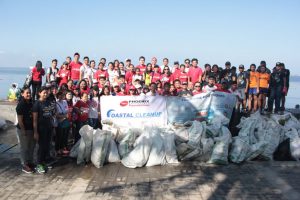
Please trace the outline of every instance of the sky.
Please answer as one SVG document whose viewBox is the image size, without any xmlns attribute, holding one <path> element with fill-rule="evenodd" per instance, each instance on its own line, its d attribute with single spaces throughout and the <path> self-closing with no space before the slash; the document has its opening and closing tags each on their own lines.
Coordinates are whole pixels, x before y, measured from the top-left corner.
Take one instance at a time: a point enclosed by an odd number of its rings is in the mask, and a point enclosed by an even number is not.
<svg viewBox="0 0 300 200">
<path fill-rule="evenodd" d="M 145 56 L 148 62 L 155 55 L 161 64 L 163 58 L 168 57 L 171 63 L 178 60 L 181 64 L 185 58 L 198 58 L 201 68 L 206 63 L 222 65 L 228 60 L 235 66 L 243 63 L 246 67 L 253 63 L 257 64 L 264 59 L 269 67 L 273 67 L 277 61 L 283 62 L 291 71 L 292 75 L 300 74 L 300 69 L 298 65 L 300 61 L 300 0 L 294 0 L 189 0 L 150 0 L 146 1 L 132 0 L 86 1 L 72 0 L 0 0 L 0 67 L 26 67 L 33 66 L 37 60 L 41 60 L 45 67 L 50 66 L 51 60 L 57 58 L 60 64 L 64 61 L 66 56 L 71 56 L 78 51 L 82 57 L 88 56 L 98 62 L 101 57 L 105 57 L 109 61 L 116 59 L 123 61 L 127 58 L 131 58 L 136 65 L 140 56 Z"/>
</svg>

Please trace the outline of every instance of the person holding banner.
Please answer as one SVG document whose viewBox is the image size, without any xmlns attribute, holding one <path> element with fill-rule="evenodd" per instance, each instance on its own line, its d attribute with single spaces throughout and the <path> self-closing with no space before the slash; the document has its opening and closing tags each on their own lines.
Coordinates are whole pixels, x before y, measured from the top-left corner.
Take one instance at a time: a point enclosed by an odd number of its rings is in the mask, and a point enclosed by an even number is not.
<svg viewBox="0 0 300 200">
<path fill-rule="evenodd" d="M 189 83 L 185 82 L 182 82 L 181 87 L 182 85 L 182 89 L 178 94 L 179 97 L 189 97 L 193 96 L 192 92 L 186 88 L 189 86 L 187 84 Z"/>
<path fill-rule="evenodd" d="M 151 83 L 150 86 L 150 91 L 145 95 L 148 96 L 158 96 L 159 94 L 157 92 L 157 87 L 156 83 Z"/>
</svg>

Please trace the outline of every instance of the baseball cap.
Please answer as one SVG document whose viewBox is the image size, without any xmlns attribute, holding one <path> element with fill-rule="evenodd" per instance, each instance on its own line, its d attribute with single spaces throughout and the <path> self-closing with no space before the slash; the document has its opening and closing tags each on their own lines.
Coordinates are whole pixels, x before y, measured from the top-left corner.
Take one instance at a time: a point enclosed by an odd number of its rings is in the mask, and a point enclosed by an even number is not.
<svg viewBox="0 0 300 200">
<path fill-rule="evenodd" d="M 276 66 L 281 66 L 281 64 L 282 63 L 278 62 L 277 61 Z"/>
</svg>

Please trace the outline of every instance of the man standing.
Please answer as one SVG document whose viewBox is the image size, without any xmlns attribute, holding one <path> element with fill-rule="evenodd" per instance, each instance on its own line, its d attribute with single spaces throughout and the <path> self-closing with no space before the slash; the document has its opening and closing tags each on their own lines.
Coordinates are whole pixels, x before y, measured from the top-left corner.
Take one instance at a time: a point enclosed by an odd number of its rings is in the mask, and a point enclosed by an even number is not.
<svg viewBox="0 0 300 200">
<path fill-rule="evenodd" d="M 80 54 L 76 52 L 74 55 L 74 61 L 71 62 L 69 66 L 71 71 L 71 78 L 73 81 L 74 85 L 75 85 L 79 82 L 80 78 L 80 68 L 82 65 L 83 64 L 79 61 L 80 57 Z"/>
<path fill-rule="evenodd" d="M 285 106 L 286 98 L 289 88 L 290 74 L 290 70 L 285 68 L 285 64 L 283 63 L 282 62 L 280 66 L 283 73 L 285 77 L 286 83 L 286 91 L 283 91 L 282 93 L 282 97 L 281 106 L 283 112 L 285 110 Z"/>
<path fill-rule="evenodd" d="M 192 61 L 192 65 L 189 70 L 188 75 L 189 79 L 189 83 L 192 82 L 193 86 L 196 82 L 200 82 L 200 83 L 202 82 L 201 78 L 202 80 L 202 69 L 196 65 L 198 65 L 198 60 L 195 58 L 193 58 Z"/>
<path fill-rule="evenodd" d="M 50 66 L 47 70 L 46 81 L 48 83 L 58 84 L 57 81 L 57 75 L 59 70 L 57 68 L 57 61 L 58 60 L 54 59 L 52 61 L 51 68 Z"/>
<path fill-rule="evenodd" d="M 88 74 L 90 70 L 89 61 L 89 57 L 85 56 L 87 57 L 84 57 L 84 62 L 83 64 L 80 68 L 80 78 L 79 78 L 80 80 L 85 79 L 89 78 L 88 77 Z"/>
<path fill-rule="evenodd" d="M 139 68 L 141 73 L 141 74 L 145 74 L 144 73 L 146 69 L 145 61 L 145 57 L 143 56 L 142 55 L 139 59 L 139 65 L 135 67 L 138 68 Z"/>
<path fill-rule="evenodd" d="M 268 100 L 268 111 L 271 112 L 273 111 L 273 107 L 274 101 L 275 99 L 275 111 L 273 112 L 277 114 L 280 110 L 280 102 L 282 97 L 282 93 L 286 93 L 287 92 L 286 81 L 286 77 L 284 73 L 281 68 L 281 63 L 277 61 L 275 69 L 274 68 L 272 73 L 271 73 L 269 86 L 270 90 L 270 96 Z"/>
<path fill-rule="evenodd" d="M 242 65 L 239 65 L 239 72 L 237 76 L 237 90 L 239 93 L 242 100 L 242 106 L 243 112 L 246 112 L 246 105 L 247 101 L 246 94 L 248 91 L 246 91 L 247 76 L 248 73 L 245 71 L 244 70 L 244 65 L 240 64 Z M 239 111 L 239 108 L 238 109 Z"/>
</svg>

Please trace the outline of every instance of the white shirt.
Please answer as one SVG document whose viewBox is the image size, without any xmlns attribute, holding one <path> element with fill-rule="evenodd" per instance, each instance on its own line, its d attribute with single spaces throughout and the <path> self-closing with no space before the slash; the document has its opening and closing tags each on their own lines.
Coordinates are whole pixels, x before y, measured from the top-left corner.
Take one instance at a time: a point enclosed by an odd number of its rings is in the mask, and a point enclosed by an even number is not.
<svg viewBox="0 0 300 200">
<path fill-rule="evenodd" d="M 91 118 L 95 119 L 98 118 L 98 111 L 100 100 L 98 97 L 93 97 L 92 99 L 88 101 L 89 109 L 88 117 Z"/>
<path fill-rule="evenodd" d="M 91 69 L 90 66 L 86 65 L 83 64 L 80 68 L 80 72 L 82 73 L 82 78 L 84 79 L 89 77 L 89 75 L 91 72 L 90 73 Z"/>
<path fill-rule="evenodd" d="M 218 87 L 214 85 L 213 87 L 209 87 L 208 85 L 205 85 L 202 90 L 204 91 L 202 92 L 211 92 L 216 90 L 217 88 Z"/>
</svg>

